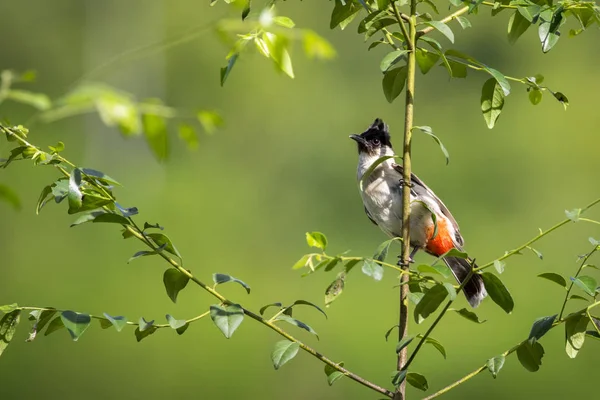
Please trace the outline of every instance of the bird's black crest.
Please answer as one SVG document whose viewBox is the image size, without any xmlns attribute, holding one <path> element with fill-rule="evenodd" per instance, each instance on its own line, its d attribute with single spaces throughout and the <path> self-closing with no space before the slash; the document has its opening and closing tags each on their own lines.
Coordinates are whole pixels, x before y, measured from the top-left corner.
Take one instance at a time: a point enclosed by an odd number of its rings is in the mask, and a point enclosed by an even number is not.
<svg viewBox="0 0 600 400">
<path fill-rule="evenodd" d="M 388 126 L 381 118 L 376 118 L 367 130 L 360 135 L 368 141 L 371 141 L 376 138 L 383 144 L 392 147 L 390 134 Z"/>
</svg>

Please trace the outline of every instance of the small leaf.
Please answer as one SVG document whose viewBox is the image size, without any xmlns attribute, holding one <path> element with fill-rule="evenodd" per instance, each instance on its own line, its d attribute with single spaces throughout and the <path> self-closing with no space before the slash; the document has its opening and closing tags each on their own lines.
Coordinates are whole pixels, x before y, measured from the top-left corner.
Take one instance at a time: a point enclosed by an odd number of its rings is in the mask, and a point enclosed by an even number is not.
<svg viewBox="0 0 600 400">
<path fill-rule="evenodd" d="M 531 372 L 535 372 L 538 371 L 541 365 L 544 352 L 543 346 L 539 342 L 535 341 L 532 342 L 528 340 L 519 346 L 517 350 L 517 356 L 520 362 L 524 368 Z"/>
<path fill-rule="evenodd" d="M 578 300 L 582 300 L 587 302 L 589 300 L 581 296 L 573 294 L 569 298 L 569 300 L 577 299 Z"/>
<path fill-rule="evenodd" d="M 504 105 L 504 94 L 500 85 L 494 78 L 490 78 L 483 84 L 481 99 L 481 108 L 484 118 L 489 129 L 493 128 L 501 112 Z"/>
<path fill-rule="evenodd" d="M 579 219 L 580 215 L 582 211 L 580 208 L 575 208 L 577 209 L 569 210 L 565 210 L 565 214 L 567 218 L 574 222 L 577 222 Z"/>
<path fill-rule="evenodd" d="M 389 336 L 392 332 L 395 329 L 400 327 L 397 325 L 395 325 L 393 326 L 389 329 L 388 330 L 387 332 L 386 330 L 385 336 L 385 340 L 388 341 Z"/>
<path fill-rule="evenodd" d="M 536 105 L 540 103 L 543 97 L 542 91 L 541 91 L 537 89 L 531 89 L 529 93 L 529 98 L 530 102 L 534 105 Z"/>
<path fill-rule="evenodd" d="M 21 310 L 13 310 L 13 311 L 6 313 L 0 321 L 0 357 L 12 340 L 17 327 L 20 321 Z"/>
<path fill-rule="evenodd" d="M 242 12 L 241 17 L 242 21 L 244 21 L 248 16 L 251 10 L 251 0 L 247 0 Z M 214 1 L 216 0 L 212 0 Z"/>
<path fill-rule="evenodd" d="M 452 43 L 454 43 L 454 35 L 451 29 L 444 22 L 438 21 L 426 21 L 428 22 L 424 22 L 424 24 L 430 26 L 435 29 L 437 30 L 445 36 Z"/>
<path fill-rule="evenodd" d="M 82 182 L 81 171 L 76 167 L 72 172 L 69 179 L 68 194 L 69 207 L 68 214 L 74 214 L 79 210 L 82 205 L 82 198 L 83 196 L 80 187 Z"/>
<path fill-rule="evenodd" d="M 427 265 L 423 264 L 418 266 L 417 269 L 420 273 L 426 273 L 437 274 L 442 276 L 445 278 L 449 278 L 452 276 L 452 272 L 445 264 L 443 265 Z"/>
<path fill-rule="evenodd" d="M 312 30 L 305 29 L 302 38 L 304 51 L 308 59 L 312 59 L 314 58 L 327 60 L 335 58 L 336 52 L 333 46 L 325 39 Z"/>
<path fill-rule="evenodd" d="M 446 166 L 449 162 L 449 154 L 447 150 L 441 141 L 437 136 L 433 134 L 431 127 L 427 126 L 415 126 L 411 129 L 417 129 L 433 138 L 435 142 L 439 145 L 440 149 L 444 155 L 446 160 Z"/>
<path fill-rule="evenodd" d="M 431 337 L 427 337 L 425 341 L 425 343 L 430 344 L 438 350 L 442 356 L 443 356 L 445 360 L 447 356 L 445 348 L 439 341 Z M 419 335 L 420 338 L 423 335 Z"/>
<path fill-rule="evenodd" d="M 408 335 L 410 336 L 405 336 L 400 340 L 396 346 L 396 351 L 397 355 L 399 353 L 412 342 L 415 337 L 414 335 Z"/>
<path fill-rule="evenodd" d="M 209 134 L 214 134 L 218 129 L 224 125 L 224 120 L 218 112 L 209 110 L 202 110 L 197 113 L 197 118 L 199 122 L 202 126 L 205 132 Z"/>
<path fill-rule="evenodd" d="M 132 262 L 134 260 L 138 258 L 148 256 L 152 256 L 158 254 L 156 251 L 151 251 L 143 250 L 135 253 L 127 262 L 128 264 Z"/>
<path fill-rule="evenodd" d="M 508 40 L 510 44 L 514 44 L 518 39 L 531 25 L 531 21 L 527 20 L 517 9 L 511 16 L 509 20 L 508 27 Z"/>
<path fill-rule="evenodd" d="M 428 383 L 425 377 L 425 376 L 422 375 L 418 373 L 413 372 L 409 372 L 406 376 L 406 381 L 412 386 L 425 392 L 428 388 Z"/>
<path fill-rule="evenodd" d="M 375 261 L 367 259 L 365 259 L 363 263 L 362 270 L 363 273 L 368 276 L 373 277 L 376 281 L 380 281 L 382 279 L 384 271 L 383 267 L 375 262 Z"/>
<path fill-rule="evenodd" d="M 313 303 L 305 300 L 297 300 L 288 308 L 290 308 L 297 305 L 305 305 L 310 306 L 314 308 L 320 312 L 324 315 L 326 319 L 328 318 L 326 313 L 319 307 Z"/>
<path fill-rule="evenodd" d="M 456 309 L 449 309 L 449 310 L 457 312 L 458 314 L 467 319 L 473 322 L 480 324 L 481 324 L 487 321 L 485 320 L 480 320 L 478 316 L 473 312 L 464 308 L 458 310 Z"/>
<path fill-rule="evenodd" d="M 401 50 L 396 50 L 389 53 L 383 58 L 380 64 L 380 69 L 382 72 L 386 72 L 393 66 L 404 58 L 404 56 L 410 51 L 403 49 L 399 49 Z"/>
<path fill-rule="evenodd" d="M 276 342 L 275 347 L 271 355 L 271 359 L 276 370 L 296 356 L 300 348 L 299 343 L 286 340 Z"/>
<path fill-rule="evenodd" d="M 285 314 L 282 314 L 277 317 L 274 321 L 283 321 L 289 323 L 307 331 L 318 337 L 318 335 L 315 330 L 308 325 L 304 323 Z"/>
<path fill-rule="evenodd" d="M 143 332 L 149 329 L 154 326 L 154 320 L 148 321 L 146 321 L 144 317 L 140 317 L 139 321 L 138 322 L 138 328 L 140 332 Z"/>
<path fill-rule="evenodd" d="M 104 317 L 114 326 L 117 331 L 117 332 L 121 332 L 123 328 L 127 325 L 127 318 L 122 316 L 116 316 L 114 317 L 106 313 L 103 313 Z"/>
<path fill-rule="evenodd" d="M 457 293 L 455 288 L 452 284 L 448 282 L 444 282 L 443 285 L 446 290 L 447 290 L 450 300 L 453 301 L 456 299 Z"/>
<path fill-rule="evenodd" d="M 436 65 L 439 60 L 441 56 L 437 53 L 431 52 L 421 48 L 416 48 L 416 61 L 419 68 L 422 74 L 426 74 Z"/>
<path fill-rule="evenodd" d="M 169 314 L 167 314 L 166 317 L 168 323 L 171 328 L 175 330 L 178 330 L 182 328 L 187 324 L 187 320 L 180 320 L 176 319 Z"/>
<path fill-rule="evenodd" d="M 341 272 L 338 276 L 327 288 L 325 292 L 325 307 L 329 307 L 333 301 L 335 301 L 343 291 L 345 284 L 345 273 Z"/>
<path fill-rule="evenodd" d="M 172 301 L 176 303 L 179 292 L 185 288 L 189 281 L 189 277 L 185 275 L 178 270 L 174 268 L 170 268 L 165 271 L 163 277 L 163 281 L 167 294 Z"/>
<path fill-rule="evenodd" d="M 219 328 L 226 338 L 230 338 L 243 321 L 244 317 L 244 313 L 242 307 L 236 303 L 224 306 L 220 305 L 214 305 L 210 306 L 210 312 L 211 318 L 216 326 Z"/>
<path fill-rule="evenodd" d="M 590 276 L 580 276 L 577 278 L 570 278 L 573 283 L 581 289 L 587 294 L 593 297 L 595 296 L 595 290 L 598 285 L 596 279 Z"/>
<path fill-rule="evenodd" d="M 397 98 L 404 88 L 407 76 L 407 68 L 405 65 L 400 67 L 389 70 L 385 72 L 382 82 L 383 91 L 386 98 L 389 103 L 391 103 Z"/>
<path fill-rule="evenodd" d="M 335 6 L 332 13 L 330 21 L 330 29 L 335 29 L 338 25 L 343 30 L 351 23 L 358 13 L 362 9 L 359 5 L 352 1 L 335 1 Z"/>
<path fill-rule="evenodd" d="M 536 338 L 534 339 L 538 340 L 548 332 L 552 327 L 557 315 L 552 315 L 554 316 L 543 317 L 536 320 L 534 322 L 529 335 L 529 339 Z"/>
<path fill-rule="evenodd" d="M 487 272 L 480 275 L 483 279 L 485 287 L 491 299 L 498 305 L 507 313 L 510 314 L 514 308 L 514 301 L 510 293 L 499 278 L 495 275 L 491 273 Z"/>
<path fill-rule="evenodd" d="M 145 235 L 149 237 L 154 241 L 157 246 L 162 247 L 166 251 L 182 259 L 181 255 L 177 249 L 173 244 L 169 237 L 161 233 L 150 233 Z"/>
<path fill-rule="evenodd" d="M 321 250 L 325 251 L 327 246 L 327 239 L 325 235 L 323 233 L 319 232 L 315 232 L 309 233 L 307 231 L 306 236 L 307 244 L 312 247 L 320 248 Z"/>
<path fill-rule="evenodd" d="M 300 269 L 306 267 L 308 263 L 311 258 L 311 255 L 303 255 L 301 259 L 296 262 L 292 268 L 293 269 Z"/>
<path fill-rule="evenodd" d="M 327 379 L 329 386 L 332 386 L 334 382 L 340 378 L 345 375 L 344 374 L 328 364 L 325 364 L 324 371 L 327 376 Z M 341 362 L 337 364 L 338 366 L 343 367 L 345 362 Z"/>
<path fill-rule="evenodd" d="M 60 316 L 64 325 L 68 330 L 72 337 L 73 341 L 77 341 L 89 326 L 91 323 L 91 318 L 88 314 L 84 314 L 71 311 L 63 311 Z"/>
<path fill-rule="evenodd" d="M 64 326 L 61 316 L 58 316 L 55 318 L 49 323 L 47 328 L 43 336 L 47 336 L 52 333 L 65 327 Z"/>
<path fill-rule="evenodd" d="M 293 28 L 295 25 L 291 18 L 283 16 L 277 16 L 273 18 L 273 22 L 278 25 L 287 28 Z"/>
<path fill-rule="evenodd" d="M 437 310 L 448 294 L 447 290 L 444 286 L 440 284 L 436 284 L 427 291 L 423 297 L 416 306 L 414 312 L 415 321 L 419 324 L 424 320 L 431 314 Z"/>
<path fill-rule="evenodd" d="M 134 333 L 136 337 L 137 342 L 141 341 L 145 338 L 155 333 L 158 328 L 152 324 L 155 321 L 146 322 L 142 317 L 140 320 L 140 326 L 137 327 Z"/>
<path fill-rule="evenodd" d="M 262 307 L 261 307 L 259 311 L 260 315 L 264 315 L 264 313 L 268 308 L 273 307 L 282 307 L 282 303 L 278 302 L 274 303 L 268 304 Z"/>
<path fill-rule="evenodd" d="M 221 86 L 223 86 L 228 77 L 236 62 L 238 57 L 239 57 L 239 53 L 234 53 L 228 58 L 228 62 L 226 66 L 221 68 L 220 71 L 220 78 Z"/>
<path fill-rule="evenodd" d="M 567 283 L 566 281 L 560 274 L 548 272 L 549 273 L 543 273 L 538 275 L 538 277 L 546 279 L 556 283 L 566 289 L 567 287 Z"/>
<path fill-rule="evenodd" d="M 502 368 L 505 362 L 505 356 L 503 355 L 499 355 L 488 360 L 486 364 L 487 368 L 490 372 L 495 379 Z"/>
<path fill-rule="evenodd" d="M 248 285 L 244 282 L 240 280 L 229 275 L 217 273 L 216 273 L 214 274 L 213 275 L 213 281 L 214 281 L 216 285 L 228 282 L 234 282 L 239 284 L 244 287 L 248 294 L 250 294 L 250 286 Z"/>
<path fill-rule="evenodd" d="M 396 387 L 400 386 L 404 381 L 406 378 L 407 372 L 406 370 L 403 370 L 399 371 L 395 371 L 392 380 L 392 384 Z"/>
<path fill-rule="evenodd" d="M 568 98 L 562 93 L 560 92 L 551 92 L 554 97 L 560 102 L 562 103 L 565 109 L 566 111 L 566 109 L 569 104 Z"/>
<path fill-rule="evenodd" d="M 471 22 L 466 18 L 462 16 L 459 16 L 455 18 L 462 28 L 465 29 L 472 27 Z"/>
<path fill-rule="evenodd" d="M 503 261 L 495 260 L 493 264 L 498 273 L 501 274 L 504 272 L 506 264 Z"/>
<path fill-rule="evenodd" d="M 566 347 L 565 347 L 567 355 L 571 358 L 575 358 L 583 345 L 585 340 L 585 333 L 589 320 L 585 315 L 579 314 L 566 319 L 565 327 L 566 339 Z"/>
</svg>

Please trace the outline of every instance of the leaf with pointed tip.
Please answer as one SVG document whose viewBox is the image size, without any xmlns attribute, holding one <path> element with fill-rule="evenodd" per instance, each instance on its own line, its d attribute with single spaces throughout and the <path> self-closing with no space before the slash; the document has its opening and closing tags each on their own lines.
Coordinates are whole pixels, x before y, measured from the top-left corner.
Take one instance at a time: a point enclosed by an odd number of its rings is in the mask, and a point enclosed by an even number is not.
<svg viewBox="0 0 600 400">
<path fill-rule="evenodd" d="M 373 277 L 376 281 L 380 281 L 382 279 L 384 271 L 383 267 L 375 262 L 375 261 L 367 259 L 365 259 L 363 263 L 362 270 L 363 273 L 368 276 Z"/>
<path fill-rule="evenodd" d="M 428 383 L 426 377 L 418 373 L 413 372 L 409 372 L 406 376 L 406 379 L 409 384 L 414 387 L 423 391 L 426 391 L 428 388 Z"/>
<path fill-rule="evenodd" d="M 386 330 L 385 336 L 385 340 L 388 341 L 389 336 L 395 328 L 399 328 L 399 325 L 395 325 L 393 326 L 389 329 L 388 330 L 387 332 Z"/>
<path fill-rule="evenodd" d="M 396 68 L 388 70 L 385 73 L 382 82 L 383 91 L 386 98 L 389 103 L 392 103 L 400 94 L 404 88 L 406 82 L 407 76 L 407 68 L 405 64 L 403 66 Z"/>
<path fill-rule="evenodd" d="M 575 358 L 583 345 L 585 340 L 585 334 L 587 326 L 589 322 L 588 318 L 584 314 L 579 314 L 566 319 L 565 327 L 566 343 L 565 349 L 567 354 L 570 358 Z"/>
<path fill-rule="evenodd" d="M 574 222 L 577 222 L 579 219 L 582 209 L 578 208 L 571 210 L 565 210 L 565 214 L 567 218 Z"/>
<path fill-rule="evenodd" d="M 543 260 L 543 254 L 534 248 L 529 246 L 526 247 L 533 252 L 540 260 Z"/>
<path fill-rule="evenodd" d="M 308 325 L 304 323 L 285 314 L 282 314 L 277 317 L 274 321 L 283 321 L 289 323 L 307 331 L 318 337 L 318 335 L 315 330 Z"/>
<path fill-rule="evenodd" d="M 456 19 L 462 29 L 466 29 L 472 27 L 471 22 L 466 18 L 462 16 L 457 16 Z"/>
<path fill-rule="evenodd" d="M 396 387 L 400 386 L 405 379 L 406 379 L 407 372 L 406 370 L 403 370 L 399 371 L 395 371 L 392 380 L 392 384 Z"/>
<path fill-rule="evenodd" d="M 441 33 L 452 43 L 454 43 L 454 35 L 452 31 L 448 26 L 448 25 L 443 22 L 439 21 L 428 21 L 423 23 L 433 28 Z"/>
<path fill-rule="evenodd" d="M 137 207 L 133 207 L 127 208 L 120 205 L 119 203 L 115 202 L 115 205 L 121 213 L 123 217 L 128 218 L 129 218 L 138 214 L 139 214 L 139 211 Z"/>
<path fill-rule="evenodd" d="M 112 316 L 106 313 L 103 313 L 104 317 L 109 321 L 112 326 L 114 326 L 117 331 L 117 332 L 121 332 L 123 328 L 127 325 L 127 318 L 123 316 Z"/>
<path fill-rule="evenodd" d="M 39 214 L 41 210 L 45 205 L 52 197 L 50 196 L 52 192 L 52 185 L 47 185 L 49 186 L 45 186 L 40 195 L 36 206 L 36 214 Z"/>
<path fill-rule="evenodd" d="M 439 341 L 431 337 L 427 337 L 425 340 L 425 344 L 430 344 L 437 349 L 444 358 L 446 360 L 447 356 L 445 348 Z M 424 337 L 421 335 L 417 335 L 421 338 Z"/>
<path fill-rule="evenodd" d="M 397 355 L 399 353 L 413 341 L 415 337 L 414 335 L 407 335 L 409 336 L 404 336 L 398 343 L 396 346 L 396 351 Z"/>
<path fill-rule="evenodd" d="M 10 312 L 5 314 L 0 321 L 0 357 L 12 340 L 17 327 L 20 321 L 21 310 L 14 310 Z"/>
<path fill-rule="evenodd" d="M 145 338 L 155 333 L 158 328 L 153 325 L 148 328 L 142 331 L 141 331 L 139 327 L 134 331 L 136 338 L 137 342 L 140 342 Z"/>
<path fill-rule="evenodd" d="M 146 321 L 144 317 L 140 317 L 139 321 L 138 322 L 138 328 L 140 332 L 143 332 L 153 327 L 154 327 L 154 320 L 148 321 Z"/>
<path fill-rule="evenodd" d="M 435 142 L 439 145 L 440 149 L 444 155 L 446 160 L 446 166 L 449 162 L 449 154 L 447 150 L 441 141 L 437 136 L 433 134 L 432 128 L 428 126 L 415 126 L 411 129 L 417 129 L 433 138 Z"/>
<path fill-rule="evenodd" d="M 82 168 L 81 171 L 85 177 L 94 179 L 105 185 L 114 185 L 123 186 L 119 182 L 107 175 L 100 171 L 88 168 Z"/>
<path fill-rule="evenodd" d="M 307 232 L 306 235 L 306 239 L 307 243 L 309 246 L 318 248 L 324 251 L 326 250 L 327 244 L 327 240 L 326 236 L 322 233 L 320 232 L 310 232 L 312 233 Z"/>
<path fill-rule="evenodd" d="M 544 354 L 544 350 L 542 345 L 536 341 L 532 341 L 527 340 L 518 347 L 517 352 L 517 356 L 520 362 L 524 368 L 531 372 L 535 372 L 538 371 L 542 363 L 542 359 Z"/>
<path fill-rule="evenodd" d="M 327 379 L 329 386 L 332 386 L 334 382 L 340 378 L 345 375 L 344 374 L 328 364 L 325 364 L 324 371 L 327 376 Z M 345 362 L 341 362 L 337 364 L 338 366 L 343 367 Z"/>
<path fill-rule="evenodd" d="M 64 325 L 68 330 L 73 340 L 73 341 L 77 341 L 89 326 L 91 323 L 91 318 L 88 314 L 84 314 L 71 311 L 63 311 L 60 316 Z"/>
<path fill-rule="evenodd" d="M 128 264 L 132 262 L 134 260 L 141 257 L 150 256 L 158 254 L 156 251 L 143 250 L 135 253 L 127 262 Z"/>
<path fill-rule="evenodd" d="M 510 314 L 514 308 L 514 301 L 510 293 L 499 278 L 495 275 L 491 273 L 487 272 L 480 275 L 483 279 L 485 287 L 491 299 L 498 305 L 507 313 Z"/>
<path fill-rule="evenodd" d="M 414 315 L 415 321 L 419 324 L 427 318 L 431 314 L 437 310 L 437 309 L 448 295 L 448 292 L 444 286 L 440 284 L 436 284 L 428 290 L 423 297 L 416 306 L 414 311 Z"/>
<path fill-rule="evenodd" d="M 228 62 L 226 66 L 221 68 L 220 71 L 220 78 L 221 86 L 223 86 L 227 79 L 237 60 L 239 56 L 239 53 L 234 53 L 228 58 Z"/>
<path fill-rule="evenodd" d="M 30 342 L 34 340 L 39 332 L 41 332 L 44 328 L 51 320 L 58 310 L 52 308 L 44 310 L 35 310 L 31 311 L 29 318 L 30 321 L 34 321 L 29 338 L 25 341 Z"/>
<path fill-rule="evenodd" d="M 558 314 L 551 316 L 543 317 L 536 320 L 534 322 L 529 335 L 529 339 L 536 338 L 534 339 L 538 340 L 543 336 L 551 329 L 556 318 Z"/>
<path fill-rule="evenodd" d="M 18 304 L 16 303 L 12 303 L 14 304 L 0 306 L 0 312 L 5 313 L 9 313 L 14 311 L 18 308 Z"/>
<path fill-rule="evenodd" d="M 243 321 L 244 317 L 244 313 L 242 307 L 237 304 L 231 304 L 229 305 L 214 305 L 210 306 L 210 314 L 211 318 L 214 323 L 224 335 L 225 337 L 229 339 L 237 329 Z"/>
<path fill-rule="evenodd" d="M 387 71 L 393 66 L 403 59 L 404 57 L 409 51 L 405 49 L 399 49 L 401 50 L 396 50 L 389 53 L 383 58 L 380 64 L 380 69 L 383 73 Z"/>
<path fill-rule="evenodd" d="M 449 297 L 451 301 L 455 300 L 457 293 L 455 288 L 452 284 L 448 282 L 444 282 L 443 285 L 446 290 L 447 290 Z"/>
<path fill-rule="evenodd" d="M 518 39 L 531 25 L 531 21 L 527 20 L 517 9 L 511 16 L 508 23 L 508 40 L 510 44 L 515 44 Z"/>
<path fill-rule="evenodd" d="M 449 311 L 454 311 L 461 316 L 473 322 L 480 324 L 481 324 L 487 321 L 485 320 L 481 320 L 477 315 L 477 314 L 465 308 L 461 308 L 463 309 L 449 309 Z"/>
<path fill-rule="evenodd" d="M 169 325 L 172 329 L 176 330 L 180 329 L 187 324 L 187 320 L 180 320 L 176 319 L 169 314 L 166 314 L 166 318 Z"/>
<path fill-rule="evenodd" d="M 273 307 L 282 307 L 282 303 L 278 302 L 274 303 L 268 304 L 260 308 L 259 313 L 262 315 L 264 315 L 264 313 L 268 308 Z"/>
<path fill-rule="evenodd" d="M 426 273 L 437 274 L 442 276 L 445 278 L 449 278 L 453 275 L 452 274 L 451 270 L 444 264 L 445 265 L 430 265 L 422 264 L 417 267 L 417 270 L 421 273 Z"/>
<path fill-rule="evenodd" d="M 383 262 L 387 257 L 389 250 L 390 247 L 392 243 L 393 242 L 400 239 L 401 238 L 392 238 L 394 239 L 387 240 L 379 245 L 373 257 L 374 260 L 377 260 Z M 359 262 L 359 260 L 350 260 L 352 261 Z"/>
<path fill-rule="evenodd" d="M 580 276 L 577 278 L 570 278 L 573 283 L 587 294 L 593 297 L 595 296 L 595 290 L 598 285 L 596 279 L 590 276 Z"/>
<path fill-rule="evenodd" d="M 565 279 L 559 274 L 550 272 L 546 273 L 543 273 L 538 275 L 538 277 L 546 279 L 556 283 L 566 289 L 567 287 L 567 283 Z"/>
<path fill-rule="evenodd" d="M 213 273 L 213 281 L 214 281 L 216 285 L 228 282 L 234 282 L 240 284 L 246 290 L 249 295 L 251 290 L 251 289 L 249 285 L 248 285 L 244 282 L 238 279 L 226 274 L 215 273 L 214 275 Z"/>
<path fill-rule="evenodd" d="M 100 213 L 93 219 L 93 223 L 115 223 L 123 225 L 131 225 L 131 224 L 128 219 L 120 215 L 112 213 Z"/>
<path fill-rule="evenodd" d="M 70 225 L 70 227 L 74 227 L 76 226 L 93 220 L 100 215 L 108 213 L 106 211 L 102 210 L 98 210 L 96 211 L 91 211 L 83 213 Z"/>
<path fill-rule="evenodd" d="M 83 195 L 80 188 L 82 182 L 81 169 L 75 168 L 72 172 L 69 179 L 68 194 L 67 196 L 69 204 L 69 208 L 68 213 L 73 214 L 77 212 L 81 208 Z"/>
<path fill-rule="evenodd" d="M 47 336 L 52 333 L 65 327 L 62 320 L 60 316 L 58 316 L 52 320 L 48 325 L 44 334 L 44 336 Z"/>
<path fill-rule="evenodd" d="M 298 342 L 292 342 L 288 340 L 283 340 L 276 343 L 273 351 L 271 355 L 271 359 L 276 370 L 296 356 L 299 350 L 300 346 Z"/>
<path fill-rule="evenodd" d="M 167 294 L 172 301 L 176 303 L 179 292 L 185 288 L 189 281 L 189 277 L 185 275 L 178 270 L 174 268 L 168 268 L 164 273 L 163 277 L 163 281 Z"/>
<path fill-rule="evenodd" d="M 578 300 L 582 300 L 587 302 L 589 300 L 581 296 L 577 295 L 574 294 L 569 297 L 569 300 L 577 299 Z"/>
<path fill-rule="evenodd" d="M 330 29 L 335 29 L 338 25 L 343 30 L 351 23 L 358 13 L 362 9 L 359 5 L 352 1 L 340 2 L 342 1 L 336 1 L 331 17 L 330 22 Z"/>
<path fill-rule="evenodd" d="M 164 246 L 164 250 L 182 259 L 181 255 L 175 246 L 174 246 L 169 237 L 161 233 L 150 233 L 145 235 L 149 237 L 154 241 L 156 245 L 160 247 Z"/>
<path fill-rule="evenodd" d="M 486 364 L 487 368 L 495 379 L 497 375 L 502 368 L 505 362 L 505 356 L 503 355 L 499 355 L 488 360 Z"/>
<path fill-rule="evenodd" d="M 417 48 L 416 53 L 416 61 L 419 68 L 422 74 L 427 74 L 437 63 L 440 59 L 440 54 L 433 52 L 427 50 L 422 48 Z"/>
<path fill-rule="evenodd" d="M 505 96 L 499 83 L 493 78 L 489 78 L 484 84 L 482 88 L 481 101 L 481 108 L 484 118 L 489 129 L 493 128 L 504 106 L 504 98 Z"/>
<path fill-rule="evenodd" d="M 307 305 L 312 307 L 316 309 L 324 315 L 326 319 L 328 318 L 326 313 L 319 307 L 313 303 L 305 300 L 296 300 L 290 307 L 290 308 L 297 305 Z"/>
</svg>

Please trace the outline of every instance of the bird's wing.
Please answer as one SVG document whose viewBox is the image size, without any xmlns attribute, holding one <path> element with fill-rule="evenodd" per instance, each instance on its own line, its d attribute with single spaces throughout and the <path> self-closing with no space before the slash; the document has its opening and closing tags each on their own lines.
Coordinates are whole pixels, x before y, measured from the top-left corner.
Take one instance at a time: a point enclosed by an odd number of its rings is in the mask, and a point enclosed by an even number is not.
<svg viewBox="0 0 600 400">
<path fill-rule="evenodd" d="M 449 210 L 445 205 L 426 184 L 413 173 L 411 175 L 411 181 L 412 185 L 411 189 L 417 197 L 427 196 L 437 203 L 441 211 L 448 219 L 451 223 L 455 231 L 455 237 L 456 243 L 460 246 L 464 246 L 464 240 L 460 232 L 458 224 Z M 398 164 L 393 164 L 393 168 L 401 174 L 403 174 L 403 166 Z"/>
<path fill-rule="evenodd" d="M 376 221 L 374 220 L 369 212 L 366 207 L 365 205 L 364 210 L 367 216 L 373 224 L 378 225 Z"/>
</svg>

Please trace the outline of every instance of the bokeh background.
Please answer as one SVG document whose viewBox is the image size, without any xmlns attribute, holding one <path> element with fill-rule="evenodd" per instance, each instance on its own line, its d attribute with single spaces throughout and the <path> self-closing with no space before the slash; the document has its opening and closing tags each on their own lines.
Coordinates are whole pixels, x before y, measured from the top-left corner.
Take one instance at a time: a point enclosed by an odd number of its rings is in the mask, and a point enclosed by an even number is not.
<svg viewBox="0 0 600 400">
<path fill-rule="evenodd" d="M 84 166 L 103 170 L 126 185 L 116 191 L 121 203 L 141 209 L 139 221 L 160 222 L 184 255 L 189 269 L 207 282 L 213 272 L 230 273 L 253 286 L 249 297 L 236 285 L 221 287 L 224 294 L 254 310 L 269 302 L 304 299 L 323 304 L 323 292 L 336 275 L 321 273 L 304 278 L 290 268 L 307 250 L 304 232 L 318 230 L 329 235 L 330 251 L 369 256 L 385 236 L 364 216 L 355 181 L 356 147 L 347 134 L 361 132 L 377 116 L 387 120 L 398 147 L 403 123 L 402 100 L 388 105 L 381 90 L 379 61 L 388 49 L 367 50 L 353 23 L 345 32 L 328 30 L 332 2 L 284 2 L 277 6 L 280 14 L 292 16 L 298 26 L 312 28 L 332 42 L 339 54 L 332 62 L 307 61 L 298 45 L 293 52 L 296 80 L 276 73 L 269 61 L 254 52 L 243 56 L 223 89 L 219 84 L 219 69 L 228 50 L 210 28 L 188 43 L 121 59 L 90 75 L 95 68 L 123 52 L 152 43 L 169 41 L 191 28 L 205 26 L 232 12 L 226 5 L 188 0 L 162 1 L 1 0 L 0 69 L 37 70 L 39 78 L 33 89 L 58 97 L 83 76 L 115 85 L 143 97 L 159 97 L 180 109 L 213 108 L 222 112 L 227 125 L 214 136 L 201 135 L 199 151 L 191 152 L 174 139 L 169 161 L 159 164 L 141 139 L 126 140 L 114 130 L 103 126 L 96 115 L 32 126 L 31 141 L 48 146 L 62 140 L 67 144 L 66 157 Z M 456 47 L 511 76 L 545 75 L 547 85 L 566 94 L 571 104 L 567 111 L 551 97 L 532 107 L 524 88 L 515 84 L 496 128 L 488 131 L 479 110 L 480 86 L 489 77 L 474 72 L 465 80 L 449 80 L 443 67 L 417 79 L 416 124 L 432 126 L 451 153 L 449 166 L 430 137 L 414 135 L 414 169 L 444 200 L 460 222 L 469 253 L 481 262 L 492 260 L 564 218 L 564 210 L 583 206 L 598 197 L 599 100 L 597 28 L 576 38 L 563 37 L 549 54 L 542 54 L 536 32 L 530 31 L 514 46 L 508 45 L 505 33 L 509 12 L 490 18 L 486 9 L 465 32 L 455 25 Z M 364 399 L 379 396 L 346 378 L 328 388 L 322 364 L 303 353 L 276 372 L 269 356 L 278 335 L 247 319 L 229 341 L 206 319 L 192 325 L 183 337 L 165 329 L 137 344 L 132 329 L 102 331 L 95 323 L 76 344 L 65 330 L 26 344 L 27 322 L 23 322 L 14 341 L 0 360 L 0 399 L 75 398 L 101 399 L 208 398 Z M 34 305 L 163 321 L 166 312 L 185 319 L 204 312 L 215 300 L 190 284 L 174 305 L 165 294 L 161 277 L 166 265 L 157 258 L 145 258 L 128 265 L 126 261 L 141 245 L 121 238 L 117 227 L 92 225 L 70 228 L 65 206 L 49 204 L 38 217 L 33 210 L 41 188 L 56 178 L 55 170 L 18 163 L 1 172 L 0 181 L 15 188 L 24 202 L 20 213 L 0 202 L 0 304 Z M 535 277 L 545 271 L 574 274 L 577 255 L 589 251 L 588 236 L 600 237 L 597 225 L 570 224 L 534 246 L 545 255 L 542 261 L 530 252 L 509 259 L 502 277 L 516 301 L 515 311 L 509 316 L 488 300 L 477 311 L 487 322 L 479 326 L 450 313 L 433 335 L 447 347 L 448 360 L 427 346 L 413 367 L 429 379 L 430 393 L 456 380 L 527 336 L 533 319 L 559 312 L 564 293 L 558 286 Z M 296 317 L 312 325 L 322 340 L 290 327 L 295 335 L 357 373 L 388 387 L 395 363 L 394 340 L 384 341 L 384 332 L 396 322 L 398 310 L 396 275 L 389 270 L 379 283 L 357 271 L 350 276 L 344 293 L 328 310 L 329 320 L 308 308 L 296 310 Z M 543 339 L 546 352 L 540 372 L 526 372 L 512 355 L 496 380 L 486 372 L 445 396 L 449 399 L 560 398 L 589 397 L 596 384 L 599 342 L 589 339 L 575 361 L 564 353 L 564 332 L 556 328 Z M 24 123 L 33 115 L 30 108 L 5 101 L 0 112 L 14 123 Z M 423 332 L 428 324 L 417 327 L 411 319 L 411 333 Z M 5 156 L 10 147 L 2 140 L 0 149 Z M 409 387 L 410 399 L 423 394 Z"/>
</svg>

